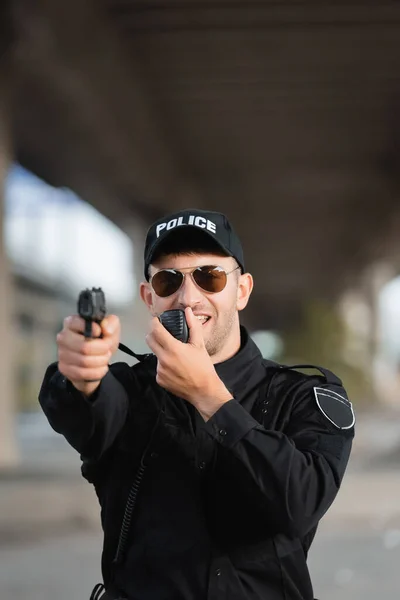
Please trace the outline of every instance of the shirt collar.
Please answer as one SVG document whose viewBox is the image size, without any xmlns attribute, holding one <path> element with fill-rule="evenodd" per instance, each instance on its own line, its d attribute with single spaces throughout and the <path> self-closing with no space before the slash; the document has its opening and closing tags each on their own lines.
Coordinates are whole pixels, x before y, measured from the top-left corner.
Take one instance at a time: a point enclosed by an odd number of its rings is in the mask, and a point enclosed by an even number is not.
<svg viewBox="0 0 400 600">
<path fill-rule="evenodd" d="M 262 363 L 263 358 L 259 349 L 255 343 L 251 338 L 245 328 L 242 325 L 240 329 L 241 339 L 241 345 L 239 351 L 229 359 L 223 362 L 215 364 L 215 368 L 218 375 L 232 394 L 239 399 L 260 380 L 265 376 L 265 370 Z"/>
</svg>

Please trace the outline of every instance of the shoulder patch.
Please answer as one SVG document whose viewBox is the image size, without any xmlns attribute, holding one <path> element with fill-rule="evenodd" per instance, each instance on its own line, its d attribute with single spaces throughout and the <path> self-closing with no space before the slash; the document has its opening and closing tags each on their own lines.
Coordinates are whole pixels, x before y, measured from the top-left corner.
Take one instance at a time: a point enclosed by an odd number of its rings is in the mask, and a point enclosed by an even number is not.
<svg viewBox="0 0 400 600">
<path fill-rule="evenodd" d="M 352 404 L 344 394 L 340 394 L 329 387 L 314 387 L 314 393 L 318 407 L 322 413 L 333 425 L 339 429 L 344 430 L 352 428 L 355 423 L 355 415 L 353 409 Z"/>
</svg>

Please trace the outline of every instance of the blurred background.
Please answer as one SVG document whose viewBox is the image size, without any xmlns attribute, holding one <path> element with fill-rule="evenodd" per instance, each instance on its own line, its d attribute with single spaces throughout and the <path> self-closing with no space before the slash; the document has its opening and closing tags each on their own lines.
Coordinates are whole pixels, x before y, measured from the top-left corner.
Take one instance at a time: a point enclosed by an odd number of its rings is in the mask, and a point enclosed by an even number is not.
<svg viewBox="0 0 400 600">
<path fill-rule="evenodd" d="M 247 267 L 255 277 L 255 291 L 242 319 L 265 356 L 286 363 L 313 363 L 329 367 L 342 378 L 357 412 L 356 438 L 349 468 L 336 502 L 322 522 L 308 561 L 319 600 L 367 600 L 397 597 L 400 586 L 400 233 L 400 4 L 394 1 L 254 0 L 68 0 L 2 0 L 0 11 L 0 326 L 2 346 L 0 369 L 0 592 L 1 600 L 62 600 L 87 597 L 100 576 L 99 510 L 93 490 L 80 476 L 79 457 L 50 428 L 39 409 L 37 397 L 46 366 L 56 359 L 55 337 L 66 315 L 76 312 L 77 295 L 84 287 L 103 286 L 110 311 L 122 317 L 124 344 L 144 352 L 147 317 L 136 291 L 142 276 L 143 237 L 152 220 L 184 206 L 221 210 L 230 217 L 243 242 Z"/>
</svg>

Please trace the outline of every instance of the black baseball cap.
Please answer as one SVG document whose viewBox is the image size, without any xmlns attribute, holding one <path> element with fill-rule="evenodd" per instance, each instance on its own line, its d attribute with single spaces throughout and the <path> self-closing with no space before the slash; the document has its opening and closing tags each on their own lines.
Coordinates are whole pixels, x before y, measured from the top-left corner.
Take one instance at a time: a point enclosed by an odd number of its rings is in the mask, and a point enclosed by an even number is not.
<svg viewBox="0 0 400 600">
<path fill-rule="evenodd" d="M 242 272 L 245 272 L 243 251 L 241 243 L 229 221 L 225 215 L 218 212 L 195 209 L 186 209 L 181 211 L 169 214 L 161 218 L 151 225 L 147 233 L 144 252 L 144 274 L 147 281 L 149 277 L 148 270 L 154 256 L 168 237 L 173 233 L 177 235 L 180 230 L 192 228 L 202 232 L 211 239 L 229 256 L 235 258 L 241 268 Z"/>
</svg>

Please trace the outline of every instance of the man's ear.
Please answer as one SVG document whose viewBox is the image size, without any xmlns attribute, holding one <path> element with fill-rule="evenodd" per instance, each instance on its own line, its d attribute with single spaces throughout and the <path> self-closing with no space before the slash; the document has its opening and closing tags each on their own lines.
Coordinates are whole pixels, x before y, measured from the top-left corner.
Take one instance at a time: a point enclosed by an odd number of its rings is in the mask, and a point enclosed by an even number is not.
<svg viewBox="0 0 400 600">
<path fill-rule="evenodd" d="M 249 273 L 245 273 L 240 276 L 238 281 L 237 298 L 237 310 L 240 311 L 246 307 L 253 289 L 254 284 L 252 275 Z"/>
<path fill-rule="evenodd" d="M 153 300 L 152 291 L 149 283 L 147 282 L 141 282 L 139 288 L 140 296 L 143 301 L 151 312 L 153 312 Z"/>
</svg>

